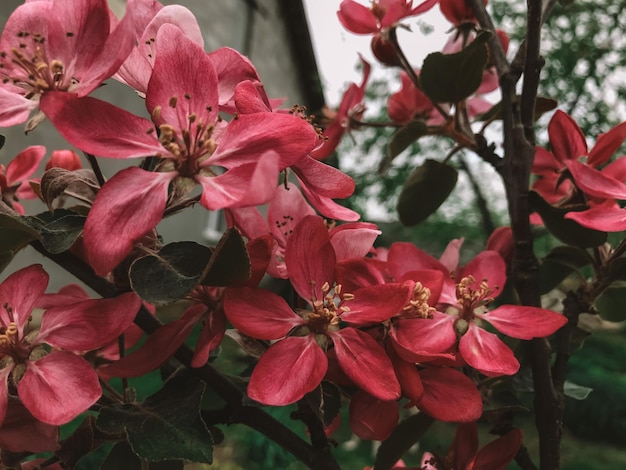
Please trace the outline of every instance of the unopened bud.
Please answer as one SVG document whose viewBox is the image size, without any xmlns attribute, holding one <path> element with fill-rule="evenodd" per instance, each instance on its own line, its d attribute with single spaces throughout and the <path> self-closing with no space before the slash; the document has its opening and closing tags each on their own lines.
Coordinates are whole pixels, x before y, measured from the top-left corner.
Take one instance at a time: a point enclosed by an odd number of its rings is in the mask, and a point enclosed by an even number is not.
<svg viewBox="0 0 626 470">
<path fill-rule="evenodd" d="M 48 170 L 55 167 L 63 168 L 69 171 L 77 170 L 82 168 L 82 164 L 80 158 L 74 151 L 70 150 L 54 150 L 44 169 Z"/>
</svg>

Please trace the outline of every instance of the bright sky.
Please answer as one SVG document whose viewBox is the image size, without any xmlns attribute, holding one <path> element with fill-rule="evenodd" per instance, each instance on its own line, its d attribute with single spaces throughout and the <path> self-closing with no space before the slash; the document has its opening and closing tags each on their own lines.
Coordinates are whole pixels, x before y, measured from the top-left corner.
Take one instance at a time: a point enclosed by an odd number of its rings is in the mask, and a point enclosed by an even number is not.
<svg viewBox="0 0 626 470">
<path fill-rule="evenodd" d="M 324 85 L 327 103 L 332 106 L 337 106 L 347 83 L 353 82 L 360 83 L 361 77 L 355 68 L 358 61 L 357 53 L 361 52 L 367 61 L 371 63 L 376 77 L 389 73 L 388 69 L 384 70 L 373 57 L 370 48 L 371 35 L 356 35 L 345 30 L 340 24 L 336 14 L 341 0 L 303 0 L 309 21 L 312 38 L 321 77 Z M 406 19 L 405 23 L 413 29 L 412 33 L 399 30 L 399 40 L 405 52 L 416 68 L 420 67 L 423 60 L 428 53 L 442 50 L 450 25 L 442 16 L 437 5 L 432 10 L 423 15 Z M 434 26 L 433 32 L 427 35 L 420 32 L 420 22 Z M 370 3 L 366 0 L 360 0 L 364 6 Z M 413 4 L 418 5 L 420 0 L 415 0 Z"/>
</svg>

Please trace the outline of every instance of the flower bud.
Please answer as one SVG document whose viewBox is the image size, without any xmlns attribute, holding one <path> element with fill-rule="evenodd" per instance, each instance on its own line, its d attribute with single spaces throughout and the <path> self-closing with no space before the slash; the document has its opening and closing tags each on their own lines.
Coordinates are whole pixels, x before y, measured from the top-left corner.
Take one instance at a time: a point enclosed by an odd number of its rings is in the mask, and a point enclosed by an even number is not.
<svg viewBox="0 0 626 470">
<path fill-rule="evenodd" d="M 384 65 L 393 67 L 394 66 L 402 66 L 396 51 L 392 43 L 380 34 L 377 34 L 372 37 L 371 46 L 372 51 L 375 57 Z"/>
<path fill-rule="evenodd" d="M 46 164 L 45 169 L 48 170 L 55 167 L 63 168 L 69 171 L 77 170 L 82 168 L 82 164 L 78 155 L 74 151 L 70 150 L 54 150 L 49 160 Z"/>
</svg>

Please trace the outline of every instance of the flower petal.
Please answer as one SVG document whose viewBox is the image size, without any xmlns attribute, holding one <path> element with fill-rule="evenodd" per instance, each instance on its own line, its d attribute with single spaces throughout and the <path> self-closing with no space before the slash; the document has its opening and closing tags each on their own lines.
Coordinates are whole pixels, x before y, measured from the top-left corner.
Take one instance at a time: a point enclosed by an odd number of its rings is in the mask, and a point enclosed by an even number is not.
<svg viewBox="0 0 626 470">
<path fill-rule="evenodd" d="M 468 330 L 461 338 L 459 342 L 459 352 L 466 363 L 486 376 L 513 375 L 519 370 L 519 363 L 510 348 L 503 343 L 496 335 L 485 330 L 471 323 Z"/>
<path fill-rule="evenodd" d="M 546 337 L 554 333 L 568 322 L 567 318 L 563 315 L 550 310 L 529 306 L 503 305 L 480 317 L 492 324 L 497 330 L 506 335 L 515 338 L 527 340 L 534 338 Z"/>
<path fill-rule="evenodd" d="M 347 327 L 331 335 L 339 364 L 347 376 L 358 386 L 375 397 L 385 401 L 396 400 L 400 397 L 400 386 L 394 372 L 391 361 L 382 348 L 370 335 L 358 329 Z"/>
<path fill-rule="evenodd" d="M 27 183 L 28 180 L 37 169 L 46 152 L 46 147 L 39 145 L 37 146 L 30 146 L 21 152 L 7 165 L 6 174 L 8 185 L 11 186 L 19 182 L 22 183 Z"/>
<path fill-rule="evenodd" d="M 117 173 L 100 190 L 88 215 L 84 229 L 84 240 L 90 262 L 97 274 L 104 275 L 117 266 L 132 250 L 134 243 L 155 227 L 162 218 L 168 195 L 168 185 L 178 174 L 174 172 L 149 172 L 132 166 Z"/>
<path fill-rule="evenodd" d="M 552 151 L 556 158 L 563 163 L 567 160 L 575 160 L 587 154 L 587 146 L 584 134 L 575 121 L 569 115 L 558 109 L 553 116 L 548 126 L 549 139 Z"/>
<path fill-rule="evenodd" d="M 40 101 L 40 107 L 64 138 L 74 146 L 88 153 L 99 156 L 115 158 L 130 158 L 156 155 L 165 152 L 154 133 L 154 125 L 149 121 L 134 115 L 122 109 L 91 97 L 80 98 L 75 94 L 64 92 L 45 92 Z"/>
<path fill-rule="evenodd" d="M 285 257 L 291 283 L 298 294 L 307 301 L 322 300 L 325 294 L 322 290 L 323 284 L 328 283 L 331 287 L 334 282 L 334 272 L 336 261 L 335 253 L 330 240 L 327 228 L 322 218 L 317 216 L 306 216 L 296 227 L 288 239 L 285 253 Z"/>
<path fill-rule="evenodd" d="M 70 306 L 64 306 L 49 308 L 42 316 L 41 328 L 36 342 L 44 342 L 52 346 L 68 350 L 81 351 L 93 350 L 105 345 L 119 336 L 131 325 L 141 305 L 141 300 L 135 293 L 129 292 L 115 298 L 105 299 L 92 299 L 76 303 Z"/>
<path fill-rule="evenodd" d="M 623 200 L 626 199 L 626 185 L 622 182 L 615 179 L 594 168 L 576 161 L 567 161 L 566 164 L 577 186 L 585 193 L 591 196 L 600 198 L 617 199 Z"/>
<path fill-rule="evenodd" d="M 589 210 L 578 212 L 571 211 L 565 214 L 565 218 L 573 220 L 584 227 L 606 232 L 617 232 L 626 230 L 626 210 L 620 207 L 602 207 L 593 207 Z"/>
<path fill-rule="evenodd" d="M 523 441 L 523 434 L 520 429 L 514 428 L 506 434 L 491 442 L 482 448 L 476 455 L 472 469 L 475 470 L 505 470 L 509 464 L 514 458 L 521 446 Z"/>
<path fill-rule="evenodd" d="M 349 409 L 349 418 L 351 430 L 361 439 L 374 440 L 384 440 L 389 437 L 397 424 L 399 419 L 398 403 L 395 401 L 383 401 L 370 395 L 360 389 L 351 397 Z"/>
<path fill-rule="evenodd" d="M 17 386 L 19 396 L 26 407 L 36 418 L 45 423 L 59 425 L 67 423 L 86 410 L 98 400 L 102 394 L 97 374 L 86 360 L 81 357 L 65 351 L 54 351 L 48 355 L 36 361 L 28 361 L 26 371 Z"/>
<path fill-rule="evenodd" d="M 0 318 L 5 325 L 7 325 L 14 320 L 21 331 L 31 315 L 33 308 L 37 305 L 40 298 L 44 293 L 48 285 L 49 279 L 48 275 L 41 265 L 37 264 L 20 269 L 9 276 L 0 284 Z M 5 304 L 13 310 L 12 317 L 9 317 Z"/>
<path fill-rule="evenodd" d="M 285 300 L 272 292 L 266 290 L 245 287 L 241 288 L 230 288 L 226 290 L 224 298 L 224 309 L 227 319 L 241 332 L 254 338 L 266 340 L 272 340 L 284 337 L 295 327 L 306 324 L 305 320 L 294 313 Z"/>
<path fill-rule="evenodd" d="M 252 373 L 247 391 L 250 398 L 264 404 L 279 406 L 287 405 L 298 401 L 320 384 L 328 368 L 328 362 L 325 354 L 315 340 L 314 335 L 308 335 L 304 337 L 289 337 L 279 341 L 271 346 L 260 358 Z"/>
<path fill-rule="evenodd" d="M 454 317 L 449 315 L 438 312 L 432 312 L 432 318 L 414 318 L 400 319 L 394 322 L 391 329 L 390 334 L 392 340 L 404 349 L 420 356 L 445 352 L 449 350 L 455 343 L 457 338 L 454 328 Z"/>
<path fill-rule="evenodd" d="M 367 286 L 353 292 L 354 299 L 345 302 L 345 305 L 351 309 L 345 312 L 341 315 L 341 319 L 351 324 L 362 325 L 385 321 L 400 312 L 404 306 L 408 304 L 412 294 L 412 290 L 409 285 L 396 283 Z"/>
<path fill-rule="evenodd" d="M 355 34 L 370 34 L 378 31 L 378 25 L 375 17 L 370 9 L 352 0 L 343 0 L 340 5 L 337 15 L 341 24 L 349 31 Z"/>
<path fill-rule="evenodd" d="M 445 367 L 429 367 L 419 372 L 424 388 L 424 393 L 418 404 L 419 409 L 438 420 L 448 422 L 473 422 L 479 419 L 483 412 L 482 398 L 473 381 L 458 370 Z"/>
</svg>

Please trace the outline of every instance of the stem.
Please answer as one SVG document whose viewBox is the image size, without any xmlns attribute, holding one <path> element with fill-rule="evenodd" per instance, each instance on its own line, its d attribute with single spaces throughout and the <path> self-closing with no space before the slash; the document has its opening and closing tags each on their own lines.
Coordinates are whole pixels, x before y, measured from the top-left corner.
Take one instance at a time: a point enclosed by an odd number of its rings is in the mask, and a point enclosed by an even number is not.
<svg viewBox="0 0 626 470">
<path fill-rule="evenodd" d="M 458 159 L 460 167 L 466 174 L 475 194 L 475 202 L 480 214 L 484 232 L 487 238 L 495 229 L 495 227 L 485 198 L 482 193 L 480 186 L 471 171 L 464 158 L 461 155 Z"/>
<path fill-rule="evenodd" d="M 389 29 L 389 41 L 392 43 L 403 68 L 406 72 L 413 83 L 418 89 L 421 89 L 420 80 L 401 48 L 397 38 L 396 28 L 395 26 Z M 437 103 L 433 102 L 433 105 L 447 122 L 451 119 L 448 113 Z"/>
<path fill-rule="evenodd" d="M 175 357 L 201 379 L 232 407 L 231 422 L 244 424 L 258 431 L 285 449 L 313 470 L 339 470 L 339 466 L 330 453 L 326 453 L 315 449 L 292 431 L 258 407 L 243 404 L 244 395 L 233 383 L 208 363 L 198 368 L 191 368 L 191 361 L 193 357 L 193 352 L 188 346 L 184 345 L 177 350 Z M 90 266 L 71 253 L 67 252 L 56 254 L 48 253 L 38 241 L 33 241 L 31 244 L 35 250 L 47 257 L 75 276 L 103 297 L 114 297 L 120 294 L 114 285 L 94 273 Z M 150 335 L 162 326 L 161 322 L 142 306 L 135 319 L 135 323 Z"/>
<path fill-rule="evenodd" d="M 97 160 L 95 156 L 91 154 L 84 152 L 84 154 L 87 158 L 90 164 L 98 182 L 101 188 L 105 183 L 105 179 L 102 172 Z"/>
</svg>

